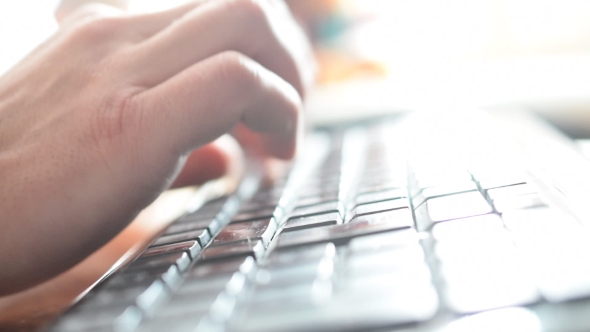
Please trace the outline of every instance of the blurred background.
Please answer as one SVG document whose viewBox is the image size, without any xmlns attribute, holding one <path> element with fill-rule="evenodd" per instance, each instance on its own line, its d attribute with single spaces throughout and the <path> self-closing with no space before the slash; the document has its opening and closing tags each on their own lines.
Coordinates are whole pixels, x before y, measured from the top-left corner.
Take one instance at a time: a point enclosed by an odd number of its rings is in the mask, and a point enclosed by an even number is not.
<svg viewBox="0 0 590 332">
<path fill-rule="evenodd" d="M 289 2 L 305 23 L 308 31 L 314 38 L 321 67 L 318 86 L 307 104 L 316 122 L 330 121 L 358 116 L 358 108 L 362 109 L 364 114 L 381 112 L 385 110 L 415 108 L 449 110 L 457 108 L 509 105 L 524 106 L 538 110 L 576 136 L 585 136 L 590 126 L 590 9 L 590 1 L 583 0 L 331 0 L 293 0 Z M 6 71 L 37 45 L 54 32 L 57 27 L 52 15 L 58 0 L 21 0 L 1 2 L 0 7 L 0 74 Z M 137 12 L 155 11 L 185 2 L 181 0 L 131 0 L 130 10 Z"/>
</svg>

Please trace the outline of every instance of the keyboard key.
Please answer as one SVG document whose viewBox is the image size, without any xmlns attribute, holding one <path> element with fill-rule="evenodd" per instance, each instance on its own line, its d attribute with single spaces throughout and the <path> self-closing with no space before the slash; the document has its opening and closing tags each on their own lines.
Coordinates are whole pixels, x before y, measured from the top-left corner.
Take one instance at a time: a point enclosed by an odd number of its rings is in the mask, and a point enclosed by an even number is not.
<svg viewBox="0 0 590 332">
<path fill-rule="evenodd" d="M 322 214 L 303 217 L 293 217 L 288 220 L 282 232 L 285 232 L 304 229 L 309 228 L 339 224 L 343 223 L 339 213 L 334 212 L 332 213 Z"/>
<path fill-rule="evenodd" d="M 364 193 L 357 196 L 355 202 L 357 206 L 363 204 L 380 202 L 385 201 L 407 197 L 408 195 L 406 189 L 391 189 L 389 190 L 381 191 Z"/>
<path fill-rule="evenodd" d="M 185 233 L 198 230 L 204 229 L 208 229 L 210 234 L 215 234 L 221 227 L 221 225 L 217 219 L 205 218 L 207 219 L 203 219 L 191 221 L 184 221 L 177 223 L 173 224 L 166 229 L 164 235 L 168 235 L 181 233 Z"/>
<path fill-rule="evenodd" d="M 322 243 L 320 244 L 314 244 L 302 247 L 282 248 L 277 248 L 271 252 L 269 256 L 264 263 L 264 266 L 272 267 L 286 265 L 296 265 L 312 261 L 318 261 L 326 257 L 333 257 L 336 252 L 336 246 L 332 243 Z"/>
<path fill-rule="evenodd" d="M 141 271 L 123 272 L 114 275 L 107 279 L 102 287 L 104 289 L 118 289 L 150 284 L 157 280 L 163 280 L 169 288 L 173 288 L 177 286 L 181 280 L 181 275 L 175 264 L 166 269 L 146 270 Z"/>
<path fill-rule="evenodd" d="M 402 229 L 404 230 L 399 230 L 372 235 L 359 237 L 352 239 L 348 245 L 348 250 L 353 253 L 357 252 L 378 251 L 393 248 L 403 247 L 411 245 L 417 245 L 419 240 L 418 233 L 413 229 Z"/>
<path fill-rule="evenodd" d="M 415 210 L 418 226 L 420 230 L 427 230 L 433 223 L 485 214 L 494 212 L 482 195 L 478 192 L 469 192 L 430 199 Z"/>
<path fill-rule="evenodd" d="M 270 208 L 266 208 L 255 211 L 251 211 L 239 213 L 232 218 L 231 217 L 231 222 L 233 223 L 237 222 L 252 221 L 252 220 L 268 218 L 269 219 L 273 217 L 273 214 L 275 210 L 274 206 Z"/>
<path fill-rule="evenodd" d="M 199 229 L 189 232 L 176 234 L 166 235 L 160 237 L 153 242 L 150 247 L 172 244 L 192 240 L 196 240 L 203 248 L 211 240 L 211 236 L 207 229 Z"/>
<path fill-rule="evenodd" d="M 209 276 L 224 274 L 228 273 L 232 274 L 238 271 L 247 274 L 255 268 L 255 261 L 251 256 L 245 257 L 229 258 L 225 260 L 199 261 L 193 268 L 189 269 L 185 275 L 185 278 L 201 278 Z"/>
<path fill-rule="evenodd" d="M 191 259 L 195 259 L 201 251 L 201 246 L 195 241 L 187 241 L 185 242 L 181 242 L 168 245 L 153 247 L 148 248 L 141 256 L 143 258 L 152 256 L 156 256 L 173 253 L 185 252 L 189 255 Z"/>
<path fill-rule="evenodd" d="M 364 294 L 355 292 L 343 292 L 336 294 L 325 304 L 310 305 L 304 302 L 299 305 L 295 304 L 290 306 L 277 306 L 275 301 L 265 307 L 243 306 L 229 325 L 229 331 L 319 331 L 370 330 L 428 320 L 438 311 L 438 300 L 436 292 L 432 286 L 416 289 L 407 289 L 403 292 L 388 292 L 386 285 L 381 285 L 380 296 L 368 296 Z M 258 314 L 264 308 L 265 315 Z"/>
<path fill-rule="evenodd" d="M 526 209 L 547 206 L 540 194 L 532 193 L 528 194 L 511 197 L 500 197 L 493 200 L 494 207 L 498 212 L 503 213 L 512 210 Z"/>
<path fill-rule="evenodd" d="M 71 314 L 66 316 L 59 320 L 52 330 L 53 331 L 73 332 L 86 331 L 108 331 L 114 329 L 113 323 L 116 318 L 121 315 L 129 308 L 129 304 L 114 304 L 114 303 L 99 310 L 80 310 L 79 306 L 77 306 L 72 310 Z"/>
<path fill-rule="evenodd" d="M 230 257 L 251 256 L 257 259 L 261 257 L 264 252 L 265 248 L 261 240 L 257 240 L 248 240 L 244 241 L 235 243 L 218 245 L 214 245 L 207 248 L 202 252 L 201 259 L 203 260 L 224 259 Z"/>
<path fill-rule="evenodd" d="M 517 196 L 536 193 L 538 192 L 537 189 L 530 184 L 521 184 L 515 185 L 505 187 L 490 189 L 486 191 L 487 197 L 491 200 L 502 198 L 511 198 Z"/>
<path fill-rule="evenodd" d="M 179 270 L 181 272 L 185 271 L 191 262 L 190 258 L 187 253 L 183 252 L 176 252 L 176 253 L 160 255 L 156 256 L 140 257 L 127 267 L 124 271 L 128 272 L 146 270 L 153 269 L 161 267 L 165 267 L 167 268 L 172 265 L 175 265 Z"/>
<path fill-rule="evenodd" d="M 472 181 L 465 181 L 452 184 L 430 187 L 424 189 L 412 199 L 414 207 L 418 207 L 426 201 L 432 198 L 438 197 L 467 192 L 477 191 L 478 189 L 476 184 Z"/>
<path fill-rule="evenodd" d="M 328 203 L 332 201 L 337 201 L 338 199 L 338 192 L 334 192 L 331 194 L 318 196 L 314 196 L 296 200 L 296 206 L 300 207 L 304 207 L 316 205 L 324 203 Z"/>
<path fill-rule="evenodd" d="M 399 209 L 386 212 L 363 216 L 355 219 L 349 223 L 338 225 L 315 228 L 283 233 L 279 236 L 279 247 L 285 247 L 331 241 L 345 241 L 358 236 L 400 229 L 413 227 L 413 221 L 411 213 L 408 209 Z"/>
<path fill-rule="evenodd" d="M 527 184 L 528 180 L 525 174 L 521 175 L 520 174 L 512 176 L 503 176 L 501 175 L 497 177 L 493 177 L 482 179 L 477 179 L 481 188 L 486 191 L 490 189 L 505 187 L 509 186 Z"/>
<path fill-rule="evenodd" d="M 201 319 L 207 315 L 208 310 L 196 311 L 188 305 L 185 310 L 178 310 L 179 314 L 171 317 L 157 317 L 149 320 L 140 325 L 138 331 L 141 332 L 160 332 L 164 331 L 185 332 L 194 332 Z"/>
<path fill-rule="evenodd" d="M 166 289 L 165 284 L 161 281 L 158 280 L 153 283 L 143 292 L 136 298 L 136 303 L 137 307 L 143 311 L 148 313 L 153 311 L 156 306 L 164 301 L 169 296 Z"/>
<path fill-rule="evenodd" d="M 253 240 L 260 239 L 266 248 L 277 228 L 277 227 L 273 219 L 266 218 L 260 220 L 230 224 L 223 229 L 213 241 L 214 245 L 231 243 L 232 242 L 240 242 L 246 240 Z"/>
<path fill-rule="evenodd" d="M 371 214 L 393 210 L 405 208 L 409 208 L 409 201 L 404 198 L 400 198 L 402 199 L 397 199 L 386 201 L 379 202 L 375 203 L 369 203 L 360 205 L 355 208 L 351 213 L 353 219 L 365 215 Z"/>
<path fill-rule="evenodd" d="M 299 207 L 295 207 L 295 209 L 290 213 L 290 218 L 298 217 L 302 217 L 315 215 L 328 213 L 333 212 L 340 213 L 338 214 L 343 215 L 343 207 L 341 202 L 337 201 L 331 201 L 329 202 L 323 203 L 315 205 Z"/>
</svg>

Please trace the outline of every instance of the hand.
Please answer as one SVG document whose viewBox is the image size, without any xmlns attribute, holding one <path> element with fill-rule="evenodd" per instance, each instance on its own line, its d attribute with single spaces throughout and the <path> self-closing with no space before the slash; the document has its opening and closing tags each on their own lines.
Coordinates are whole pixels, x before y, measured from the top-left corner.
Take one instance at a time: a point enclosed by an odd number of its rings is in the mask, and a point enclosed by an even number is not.
<svg viewBox="0 0 590 332">
<path fill-rule="evenodd" d="M 159 13 L 133 15 L 105 6 L 87 6 L 63 19 L 61 30 L 0 80 L 0 253 L 0 280 L 0 294 L 15 292 L 50 278 L 70 267 L 104 244 L 124 227 L 146 206 L 173 183 L 181 172 L 189 182 L 202 182 L 221 173 L 213 171 L 206 157 L 219 156 L 218 165 L 224 165 L 222 144 L 206 145 L 240 124 L 259 134 L 266 150 L 271 156 L 287 159 L 294 155 L 301 118 L 301 99 L 312 76 L 306 61 L 310 54 L 309 47 L 285 5 L 277 0 L 219 0 L 197 2 Z M 185 164 L 193 167 L 183 170 Z"/>
</svg>

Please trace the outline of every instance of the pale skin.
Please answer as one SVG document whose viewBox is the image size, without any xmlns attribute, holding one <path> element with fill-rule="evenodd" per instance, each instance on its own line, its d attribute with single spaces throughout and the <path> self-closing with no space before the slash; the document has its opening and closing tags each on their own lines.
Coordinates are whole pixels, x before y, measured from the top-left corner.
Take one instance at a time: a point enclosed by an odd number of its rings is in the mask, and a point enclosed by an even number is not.
<svg viewBox="0 0 590 332">
<path fill-rule="evenodd" d="M 0 296 L 32 286 L 59 274 L 83 259 L 118 233 L 163 191 L 173 186 L 201 183 L 224 174 L 238 159 L 237 146 L 221 136 L 235 130 L 259 152 L 268 157 L 286 159 L 293 158 L 300 130 L 302 97 L 313 78 L 310 46 L 285 4 L 278 0 L 217 0 L 195 2 L 160 13 L 133 15 L 107 5 L 95 5 L 57 12 L 62 26 L 55 35 L 0 79 L 0 243 Z"/>
</svg>

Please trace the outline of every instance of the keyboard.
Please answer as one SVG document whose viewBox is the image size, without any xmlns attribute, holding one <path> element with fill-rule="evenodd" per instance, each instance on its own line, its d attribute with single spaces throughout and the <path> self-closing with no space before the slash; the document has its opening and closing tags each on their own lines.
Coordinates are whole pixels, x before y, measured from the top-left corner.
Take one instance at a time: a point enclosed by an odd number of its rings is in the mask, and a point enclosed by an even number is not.
<svg viewBox="0 0 590 332">
<path fill-rule="evenodd" d="M 306 142 L 304 153 L 295 161 L 286 175 L 270 186 L 261 186 L 261 173 L 252 166 L 235 193 L 211 201 L 173 222 L 139 257 L 95 287 L 52 326 L 51 331 L 355 331 L 431 330 L 476 313 L 494 313 L 493 309 L 512 307 L 507 317 L 536 317 L 532 325 L 546 318 L 554 324 L 573 324 L 558 313 L 574 312 L 566 307 L 572 303 L 590 308 L 583 300 L 590 295 L 590 268 L 583 263 L 589 254 L 581 223 L 551 204 L 514 155 L 507 159 L 497 156 L 497 145 L 484 145 L 450 135 L 418 142 L 397 128 L 398 119 L 391 119 L 315 130 Z M 484 327 L 501 330 L 504 316 L 499 315 Z M 429 145 L 420 156 L 406 148 L 411 146 Z M 589 320 L 579 309 L 576 324 Z M 461 151 L 463 158 L 453 158 L 452 149 Z"/>
</svg>

